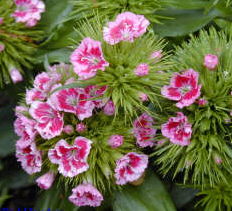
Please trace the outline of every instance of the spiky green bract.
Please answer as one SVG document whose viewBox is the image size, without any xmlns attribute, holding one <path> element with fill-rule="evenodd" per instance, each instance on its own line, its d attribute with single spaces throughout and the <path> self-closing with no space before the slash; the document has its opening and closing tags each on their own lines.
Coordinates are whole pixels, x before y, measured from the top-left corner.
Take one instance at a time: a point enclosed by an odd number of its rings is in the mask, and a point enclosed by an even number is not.
<svg viewBox="0 0 232 211">
<path fill-rule="evenodd" d="M 231 128 L 232 126 L 230 112 L 232 109 L 232 62 L 231 58 L 232 54 L 232 41 L 222 32 L 218 33 L 213 27 L 209 32 L 201 31 L 198 37 L 192 36 L 190 42 L 185 42 L 182 46 L 177 48 L 173 60 L 174 64 L 173 69 L 177 72 L 191 68 L 199 72 L 199 82 L 202 86 L 201 91 L 201 96 L 209 102 L 205 105 L 201 106 L 196 103 L 181 110 L 187 117 L 192 126 L 191 144 L 185 147 L 173 144 L 168 141 L 158 147 L 155 153 L 158 157 L 156 161 L 161 166 L 160 169 L 164 176 L 171 170 L 174 178 L 180 171 L 184 176 L 184 182 L 190 182 L 203 186 L 206 184 L 215 185 L 222 182 L 226 184 L 230 184 L 230 177 L 232 170 L 232 150 L 231 145 L 232 137 Z M 208 70 L 204 65 L 204 56 L 207 54 L 213 54 L 217 55 L 219 59 L 219 63 L 215 70 Z M 168 110 L 175 107 L 174 102 L 169 101 L 171 104 Z M 173 112 L 163 123 L 167 122 L 168 118 L 176 115 Z M 176 107 L 174 111 L 178 109 Z"/>
<path fill-rule="evenodd" d="M 97 11 L 98 11 L 101 16 L 110 18 L 110 19 L 123 12 L 129 11 L 134 13 L 143 15 L 152 23 L 160 23 L 160 19 L 168 18 L 166 17 L 158 15 L 154 13 L 163 9 L 163 8 L 167 6 L 171 6 L 172 3 L 173 5 L 173 1 L 169 0 L 139 0 L 141 1 L 135 0 L 72 0 L 73 4 L 74 4 L 74 8 L 72 16 L 80 20 L 84 18 L 88 18 L 89 19 L 94 17 L 92 13 L 92 12 Z"/>
<path fill-rule="evenodd" d="M 0 44 L 4 44 L 5 48 L 4 51 L 0 52 L 0 87 L 6 84 L 12 82 L 10 77 L 9 72 L 11 68 L 16 68 L 23 72 L 23 67 L 30 68 L 33 61 L 33 54 L 36 48 L 36 44 L 35 42 L 41 39 L 42 33 L 41 31 L 35 28 L 27 28 L 24 24 L 20 23 L 16 23 L 14 18 L 10 16 L 15 11 L 15 5 L 14 1 L 10 0 L 4 1 L 5 0 L 0 0 L 0 17 L 3 18 L 3 22 L 0 26 Z"/>
<path fill-rule="evenodd" d="M 141 37 L 136 39 L 133 43 L 129 42 L 124 42 L 114 45 L 110 45 L 103 40 L 103 32 L 102 32 L 104 24 L 97 17 L 92 21 L 81 22 L 79 25 L 78 32 L 82 38 L 89 37 L 95 40 L 101 41 L 102 45 L 103 54 L 106 61 L 109 62 L 109 67 L 106 67 L 104 72 L 98 71 L 97 75 L 93 78 L 82 82 L 83 83 L 108 87 L 104 97 L 112 99 L 116 107 L 116 113 L 123 112 L 125 116 L 130 118 L 135 115 L 140 111 L 148 111 L 139 98 L 139 93 L 145 93 L 152 102 L 159 105 L 160 89 L 167 81 L 169 77 L 167 73 L 163 72 L 169 68 L 169 64 L 166 53 L 162 52 L 162 58 L 151 58 L 151 54 L 156 51 L 161 51 L 165 45 L 165 41 L 160 39 L 151 32 L 149 32 Z M 143 63 L 148 64 L 150 69 L 148 75 L 141 77 L 135 75 L 134 71 L 138 65 Z M 75 49 L 78 44 L 77 42 L 73 48 Z"/>
<path fill-rule="evenodd" d="M 213 187 L 208 186 L 202 191 L 198 194 L 196 195 L 201 196 L 205 197 L 199 201 L 196 206 L 203 206 L 205 211 L 211 210 L 220 211 L 230 211 L 232 207 L 232 186 L 227 184 L 221 184 L 211 188 Z"/>
<path fill-rule="evenodd" d="M 134 138 L 131 133 L 131 128 L 125 126 L 122 122 L 125 118 L 122 116 L 114 120 L 112 117 L 104 115 L 102 112 L 100 112 L 92 117 L 81 122 L 87 126 L 87 130 L 83 133 L 79 133 L 75 131 L 70 135 L 63 133 L 58 137 L 52 139 L 48 141 L 40 139 L 37 140 L 37 147 L 45 153 L 50 149 L 54 147 L 57 142 L 61 139 L 65 140 L 72 145 L 75 138 L 79 136 L 82 136 L 92 141 L 90 153 L 88 157 L 89 169 L 85 172 L 78 175 L 72 178 L 66 177 L 59 175 L 59 181 L 61 185 L 66 185 L 69 190 L 73 187 L 84 182 L 88 182 L 94 185 L 99 190 L 103 193 L 109 193 L 114 189 L 120 188 L 120 186 L 116 185 L 114 175 L 114 170 L 116 166 L 116 161 L 124 155 L 130 152 L 139 152 L 140 150 L 136 147 Z M 108 144 L 108 140 L 111 136 L 116 134 L 124 136 L 124 141 L 122 145 L 117 148 L 113 148 Z M 71 114 L 65 114 L 65 124 L 71 125 L 75 126 L 79 122 L 76 116 Z M 43 168 L 45 171 L 51 169 L 55 172 L 57 172 L 57 166 L 52 164 L 46 156 L 43 160 L 44 161 Z"/>
</svg>

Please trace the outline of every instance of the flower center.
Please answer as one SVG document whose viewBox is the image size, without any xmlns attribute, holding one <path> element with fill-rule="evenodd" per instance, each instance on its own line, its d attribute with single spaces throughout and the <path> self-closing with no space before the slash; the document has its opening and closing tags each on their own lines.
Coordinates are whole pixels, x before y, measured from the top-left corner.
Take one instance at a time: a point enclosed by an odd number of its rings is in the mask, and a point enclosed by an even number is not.
<svg viewBox="0 0 232 211">
<path fill-rule="evenodd" d="M 182 95 L 183 95 L 190 91 L 192 87 L 190 86 L 192 85 L 187 85 L 183 86 L 180 90 Z"/>
</svg>

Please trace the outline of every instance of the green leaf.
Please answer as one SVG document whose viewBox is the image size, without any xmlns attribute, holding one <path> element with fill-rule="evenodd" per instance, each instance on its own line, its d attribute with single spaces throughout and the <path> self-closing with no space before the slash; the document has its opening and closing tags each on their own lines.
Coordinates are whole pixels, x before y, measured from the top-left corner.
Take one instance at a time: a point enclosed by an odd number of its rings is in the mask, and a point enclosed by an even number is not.
<svg viewBox="0 0 232 211">
<path fill-rule="evenodd" d="M 206 13 L 202 10 L 188 10 L 170 9 L 163 11 L 158 14 L 163 15 L 173 18 L 174 19 L 163 20 L 163 25 L 155 25 L 154 27 L 154 31 L 159 34 L 159 35 L 164 37 L 169 36 L 167 37 L 183 36 L 196 31 L 202 28 L 215 18 L 222 15 L 220 10 L 218 10 L 215 8 L 210 11 L 210 12 Z"/>
<path fill-rule="evenodd" d="M 4 157 L 14 152 L 15 146 L 14 148 L 15 140 L 17 140 L 17 137 L 14 132 L 13 128 L 14 114 L 13 110 L 11 106 L 7 106 L 5 107 L 0 108 L 0 120 L 1 118 L 0 127 L 0 132 L 1 136 L 0 145 L 0 157 Z"/>
<path fill-rule="evenodd" d="M 176 209 L 169 195 L 164 186 L 159 179 L 154 173 L 150 172 L 148 172 L 144 182 L 141 186 L 126 186 L 121 192 L 117 192 L 115 197 L 115 201 L 113 203 L 113 210 L 116 211 L 133 211 L 137 210 L 142 211 L 172 211 L 176 210 Z"/>
<path fill-rule="evenodd" d="M 46 7 L 46 11 L 47 12 L 43 13 L 42 18 L 40 22 L 40 24 L 45 31 L 49 34 L 50 33 L 60 24 L 66 19 L 68 14 L 70 13 L 72 9 L 72 5 L 69 2 L 69 0 L 64 0 L 60 1 L 54 0 L 47 0 L 45 1 Z"/>
<path fill-rule="evenodd" d="M 75 211 L 79 210 L 79 207 L 74 206 L 71 202 L 68 201 L 67 196 L 68 195 L 64 195 L 64 192 L 55 185 L 52 185 L 54 186 L 50 189 L 42 192 L 40 192 L 39 197 L 35 206 L 35 210 L 46 210 L 49 208 L 52 210 L 58 210 L 58 209 L 70 211 Z"/>
</svg>

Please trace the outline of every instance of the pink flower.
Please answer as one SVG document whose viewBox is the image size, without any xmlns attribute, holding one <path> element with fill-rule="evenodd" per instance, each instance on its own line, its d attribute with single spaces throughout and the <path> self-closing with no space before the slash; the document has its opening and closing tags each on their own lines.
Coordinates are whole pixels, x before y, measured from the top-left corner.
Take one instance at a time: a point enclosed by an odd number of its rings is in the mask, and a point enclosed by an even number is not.
<svg viewBox="0 0 232 211">
<path fill-rule="evenodd" d="M 36 173 L 41 171 L 42 161 L 42 153 L 36 149 L 36 146 L 34 142 L 31 143 L 31 144 L 25 147 L 21 147 L 21 146 L 16 144 L 16 156 L 18 161 L 21 162 L 21 165 L 24 170 L 29 174 L 31 174 Z"/>
<path fill-rule="evenodd" d="M 30 90 L 27 90 L 26 93 L 26 103 L 29 105 L 35 101 L 42 101 L 46 99 L 46 94 L 34 88 Z"/>
<path fill-rule="evenodd" d="M 143 147 L 152 147 L 156 144 L 154 142 L 154 137 L 156 134 L 156 129 L 153 128 L 154 121 L 152 117 L 145 113 L 144 113 L 134 121 L 133 126 L 133 134 L 137 141 L 138 146 Z"/>
<path fill-rule="evenodd" d="M 149 100 L 147 95 L 144 93 L 139 93 L 139 99 L 143 102 L 145 102 Z"/>
<path fill-rule="evenodd" d="M 88 118 L 92 116 L 93 109 L 95 108 L 95 104 L 91 100 L 87 100 L 91 97 L 85 92 L 85 90 L 81 88 L 69 88 L 71 89 L 66 89 L 58 91 L 53 94 L 52 95 L 49 100 L 55 109 L 60 110 L 58 111 L 63 111 L 76 114 L 79 119 L 82 120 L 86 118 Z"/>
<path fill-rule="evenodd" d="M 82 133 L 86 131 L 87 130 L 87 126 L 83 123 L 78 123 L 76 126 L 76 130 L 78 133 Z"/>
<path fill-rule="evenodd" d="M 10 70 L 10 75 L 13 82 L 13 83 L 17 83 L 23 81 L 23 78 L 19 70 L 15 68 L 14 68 Z"/>
<path fill-rule="evenodd" d="M 48 73 L 44 72 L 39 74 L 35 77 L 34 84 L 34 86 L 36 89 L 41 91 L 42 92 L 48 92 L 50 91 L 52 86 L 57 82 L 56 79 L 56 78 L 51 77 Z"/>
<path fill-rule="evenodd" d="M 106 92 L 107 88 L 107 86 L 101 86 L 101 87 L 94 85 L 90 85 L 92 86 L 87 86 L 85 89 L 86 93 L 89 94 L 90 98 L 93 98 L 92 102 L 94 102 L 96 108 L 102 108 L 106 103 L 104 99 L 102 99 L 105 92 Z"/>
<path fill-rule="evenodd" d="M 15 132 L 18 136 L 22 137 L 17 141 L 17 145 L 18 145 L 21 147 L 26 147 L 31 144 L 34 140 L 35 136 L 36 136 L 37 132 L 35 129 L 35 124 L 37 123 L 33 120 L 28 118 L 23 115 L 21 115 L 15 120 L 14 125 Z"/>
<path fill-rule="evenodd" d="M 120 185 L 124 185 L 129 182 L 132 182 L 138 179 L 142 176 L 144 172 L 147 167 L 148 163 L 148 156 L 143 154 L 139 154 L 134 152 L 130 152 L 121 158 L 116 162 L 115 176 L 116 180 L 116 184 Z"/>
<path fill-rule="evenodd" d="M 136 67 L 135 72 L 134 70 L 135 75 L 140 76 L 140 77 L 145 76 L 149 74 L 149 65 L 145 63 L 143 64 L 141 64 Z"/>
<path fill-rule="evenodd" d="M 107 102 L 103 109 L 104 114 L 108 116 L 110 116 L 114 115 L 115 111 L 115 106 L 113 102 L 113 100 L 112 102 L 111 100 Z"/>
<path fill-rule="evenodd" d="M 205 54 L 204 61 L 204 66 L 210 70 L 212 70 L 216 68 L 219 62 L 218 56 L 216 55 L 211 54 L 207 54 L 206 56 Z"/>
<path fill-rule="evenodd" d="M 32 103 L 30 108 L 29 111 L 30 114 L 37 122 L 35 127 L 41 136 L 45 139 L 50 139 L 59 135 L 60 135 L 63 129 L 63 123 L 64 125 L 63 119 L 63 115 L 62 115 L 57 111 L 52 108 L 48 103 L 36 101 Z"/>
<path fill-rule="evenodd" d="M 45 190 L 49 189 L 52 185 L 55 179 L 55 174 L 52 172 L 47 172 L 47 173 L 39 177 L 36 181 L 37 185 L 42 189 L 46 189 Z"/>
<path fill-rule="evenodd" d="M 108 143 L 112 148 L 117 148 L 123 144 L 124 138 L 123 136 L 119 135 L 113 135 L 109 138 Z"/>
<path fill-rule="evenodd" d="M 23 106 L 16 106 L 15 110 L 15 114 L 17 117 L 21 117 L 19 116 L 26 114 L 24 113 L 28 113 L 28 108 Z"/>
<path fill-rule="evenodd" d="M 70 60 L 74 67 L 74 70 L 79 77 L 80 80 L 85 80 L 91 78 L 95 76 L 98 70 L 100 70 L 104 71 L 105 67 L 109 66 L 109 63 L 104 59 L 102 50 L 101 46 L 101 42 L 93 40 L 94 39 L 89 38 L 85 38 L 81 43 L 77 49 L 73 52 L 70 58 Z"/>
<path fill-rule="evenodd" d="M 4 23 L 4 18 L 1 18 L 0 16 L 0 25 Z"/>
<path fill-rule="evenodd" d="M 197 101 L 198 105 L 203 106 L 207 104 L 208 102 L 206 99 L 202 98 Z"/>
<path fill-rule="evenodd" d="M 48 156 L 51 162 L 59 165 L 58 171 L 64 176 L 67 177 L 73 177 L 81 173 L 86 171 L 89 167 L 87 160 L 91 147 L 91 143 L 93 142 L 89 140 L 86 138 L 78 136 L 75 140 L 73 145 L 69 145 L 65 140 L 61 140 L 56 144 L 54 149 L 50 149 L 48 153 Z"/>
<path fill-rule="evenodd" d="M 69 200 L 74 204 L 79 207 L 83 206 L 87 206 L 96 207 L 100 206 L 102 201 L 103 201 L 103 197 L 102 195 L 93 185 L 89 184 L 83 184 L 79 185 L 73 189 L 72 190 L 72 194 L 73 195 L 69 196 Z"/>
<path fill-rule="evenodd" d="M 164 86 L 161 91 L 162 95 L 171 100 L 179 101 L 176 105 L 177 107 L 182 108 L 186 106 L 188 106 L 194 103 L 196 99 L 200 96 L 201 85 L 198 85 L 198 78 L 199 74 L 195 71 L 191 69 L 190 69 L 181 74 L 177 74 L 177 73 L 173 76 L 171 80 L 171 84 L 168 86 Z"/>
<path fill-rule="evenodd" d="M 5 47 L 5 45 L 0 43 L 0 53 L 4 51 Z"/>
<path fill-rule="evenodd" d="M 67 134 L 72 134 L 74 131 L 74 129 L 72 125 L 66 125 L 65 127 L 64 125 L 63 132 Z"/>
<path fill-rule="evenodd" d="M 31 27 L 35 26 L 37 23 L 41 18 L 41 12 L 42 14 L 45 10 L 45 5 L 42 1 L 38 0 L 14 0 L 17 8 L 16 9 L 12 15 L 16 20 L 16 22 L 26 23 L 26 26 Z"/>
<path fill-rule="evenodd" d="M 168 122 L 162 125 L 161 129 L 162 133 L 162 135 L 170 139 L 171 142 L 178 145 L 185 146 L 190 144 L 190 142 L 192 131 L 192 126 L 188 121 L 187 117 L 181 112 L 177 112 L 177 117 L 173 117 L 169 118 Z"/>
<path fill-rule="evenodd" d="M 129 12 L 126 12 L 119 14 L 114 22 L 109 22 L 106 28 L 105 26 L 103 30 L 104 36 L 104 40 L 111 45 L 117 44 L 118 43 L 122 41 L 128 41 L 133 42 L 135 38 L 137 38 L 143 35 L 146 31 L 149 24 L 150 24 L 148 20 L 142 15 L 137 15 L 133 13 Z"/>
<path fill-rule="evenodd" d="M 162 54 L 162 50 L 158 50 L 160 51 L 155 51 L 151 54 L 150 59 L 155 59 L 156 60 L 161 59 L 163 55 Z"/>
<path fill-rule="evenodd" d="M 215 157 L 214 155 L 214 160 L 216 164 L 220 165 L 223 161 L 220 156 L 216 155 Z"/>
</svg>

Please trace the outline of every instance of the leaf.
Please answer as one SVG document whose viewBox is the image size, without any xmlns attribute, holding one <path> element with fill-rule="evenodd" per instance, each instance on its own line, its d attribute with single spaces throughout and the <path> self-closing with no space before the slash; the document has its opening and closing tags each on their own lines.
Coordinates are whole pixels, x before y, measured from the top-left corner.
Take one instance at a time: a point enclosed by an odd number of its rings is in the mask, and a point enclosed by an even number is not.
<svg viewBox="0 0 232 211">
<path fill-rule="evenodd" d="M 74 206 L 71 202 L 69 202 L 66 195 L 62 195 L 65 193 L 55 185 L 52 185 L 54 186 L 50 189 L 42 192 L 40 192 L 40 195 L 35 206 L 35 210 L 47 210 L 48 208 L 52 210 L 60 210 L 75 211 L 79 210 L 79 207 Z"/>
<path fill-rule="evenodd" d="M 161 36 L 165 37 L 168 36 L 168 37 L 183 36 L 196 31 L 202 28 L 215 18 L 222 15 L 221 11 L 215 8 L 210 11 L 211 12 L 205 13 L 204 14 L 204 10 L 185 10 L 173 9 L 169 8 L 168 10 L 163 11 L 158 14 L 163 15 L 165 15 L 174 19 L 163 20 L 163 25 L 155 25 L 154 28 L 155 33 L 157 33 Z"/>
<path fill-rule="evenodd" d="M 191 188 L 181 187 L 177 185 L 176 185 L 172 188 L 171 193 L 171 195 L 174 202 L 177 208 L 181 208 L 188 203 L 195 197 L 198 192 L 198 190 Z"/>
<path fill-rule="evenodd" d="M 66 19 L 68 14 L 70 13 L 72 9 L 72 5 L 69 2 L 69 0 L 64 0 L 60 1 L 54 0 L 46 0 L 45 3 L 46 7 L 46 11 L 47 12 L 43 13 L 42 18 L 40 22 L 41 27 L 49 34 L 50 33 L 60 24 Z"/>
<path fill-rule="evenodd" d="M 159 179 L 154 173 L 150 172 L 148 172 L 144 182 L 141 186 L 131 186 L 129 185 L 124 188 L 123 191 L 119 192 L 116 193 L 115 200 L 113 203 L 113 210 L 116 211 L 133 211 L 137 210 L 142 211 L 172 211 L 176 210 L 174 205 L 169 195 L 164 186 Z"/>
<path fill-rule="evenodd" d="M 4 157 L 14 152 L 15 146 L 14 148 L 15 141 L 17 138 L 16 134 L 14 132 L 13 128 L 14 114 L 13 110 L 11 106 L 8 106 L 0 108 L 0 120 L 1 118 L 0 127 L 0 132 L 1 136 L 0 143 L 0 157 Z"/>
</svg>

